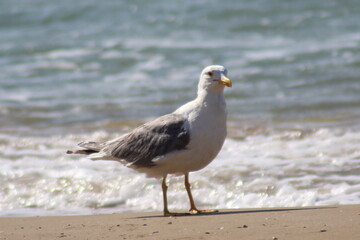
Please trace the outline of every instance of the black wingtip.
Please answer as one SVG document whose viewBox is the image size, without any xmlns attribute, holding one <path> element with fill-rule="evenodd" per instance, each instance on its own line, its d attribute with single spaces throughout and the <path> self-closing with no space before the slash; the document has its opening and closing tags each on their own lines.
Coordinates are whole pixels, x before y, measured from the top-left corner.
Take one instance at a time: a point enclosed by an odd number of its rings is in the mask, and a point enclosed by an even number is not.
<svg viewBox="0 0 360 240">
<path fill-rule="evenodd" d="M 89 155 L 94 153 L 98 153 L 100 151 L 98 151 L 87 149 L 83 150 L 77 150 L 75 151 L 67 150 L 66 154 L 82 154 Z"/>
</svg>

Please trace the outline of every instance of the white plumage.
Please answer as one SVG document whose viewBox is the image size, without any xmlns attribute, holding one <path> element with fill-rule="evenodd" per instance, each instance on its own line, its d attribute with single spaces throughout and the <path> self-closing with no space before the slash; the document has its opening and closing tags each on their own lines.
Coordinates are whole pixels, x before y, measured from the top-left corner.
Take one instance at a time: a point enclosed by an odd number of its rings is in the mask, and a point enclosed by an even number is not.
<svg viewBox="0 0 360 240">
<path fill-rule="evenodd" d="M 227 77 L 227 71 L 223 66 L 213 65 L 205 68 L 201 73 L 199 82 L 197 95 L 196 99 L 183 105 L 172 113 L 158 118 L 135 129 L 131 132 L 116 139 L 105 142 L 85 142 L 78 144 L 85 150 L 67 151 L 71 153 L 88 154 L 90 159 L 97 160 L 113 160 L 121 162 L 127 166 L 144 173 L 151 177 L 163 177 L 164 211 L 164 215 L 174 215 L 168 211 L 167 204 L 166 189 L 167 191 L 166 180 L 167 174 L 185 175 L 185 185 L 189 196 L 190 204 L 190 213 L 210 212 L 205 210 L 198 210 L 193 201 L 188 180 L 188 176 L 189 172 L 200 170 L 206 166 L 217 156 L 224 142 L 226 135 L 226 119 L 227 113 L 225 100 L 223 95 L 223 91 L 225 86 L 231 87 L 231 82 Z"/>
</svg>

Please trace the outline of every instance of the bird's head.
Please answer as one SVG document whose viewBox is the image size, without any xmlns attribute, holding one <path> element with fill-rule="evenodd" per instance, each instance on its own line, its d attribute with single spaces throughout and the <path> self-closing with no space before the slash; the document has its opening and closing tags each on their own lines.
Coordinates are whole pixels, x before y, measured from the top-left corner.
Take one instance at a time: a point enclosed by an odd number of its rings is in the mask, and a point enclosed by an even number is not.
<svg viewBox="0 0 360 240">
<path fill-rule="evenodd" d="M 227 70 L 225 67 L 218 65 L 212 65 L 203 69 L 203 70 L 200 76 L 199 86 L 199 90 L 213 91 L 216 92 L 222 92 L 225 86 L 229 87 L 233 86 L 231 81 L 227 76 Z"/>
</svg>

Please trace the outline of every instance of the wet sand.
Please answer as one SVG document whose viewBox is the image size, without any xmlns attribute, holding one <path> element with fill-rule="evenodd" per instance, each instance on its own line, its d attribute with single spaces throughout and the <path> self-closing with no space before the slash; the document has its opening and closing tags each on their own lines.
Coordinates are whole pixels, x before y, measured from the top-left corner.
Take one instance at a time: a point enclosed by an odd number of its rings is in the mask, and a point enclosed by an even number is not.
<svg viewBox="0 0 360 240">
<path fill-rule="evenodd" d="M 244 209 L 222 210 L 215 214 L 168 217 L 163 217 L 161 212 L 139 213 L 133 213 L 102 215 L 30 217 L 16 218 L 0 218 L 0 239 L 14 240 L 21 239 L 37 240 L 64 239 L 180 239 L 214 239 L 279 240 L 303 240 L 360 239 L 360 205 L 346 205 L 339 206 L 292 208 Z"/>
</svg>

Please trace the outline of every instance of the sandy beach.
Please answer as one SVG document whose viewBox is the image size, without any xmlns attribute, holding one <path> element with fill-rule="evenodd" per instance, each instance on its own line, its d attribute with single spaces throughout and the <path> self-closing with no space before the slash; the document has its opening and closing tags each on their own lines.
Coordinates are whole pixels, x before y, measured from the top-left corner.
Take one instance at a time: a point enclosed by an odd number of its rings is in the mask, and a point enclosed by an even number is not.
<svg viewBox="0 0 360 240">
<path fill-rule="evenodd" d="M 299 239 L 303 240 L 356 239 L 360 239 L 360 205 L 348 205 L 344 206 L 311 207 L 297 208 L 238 209 L 222 210 L 218 213 L 207 215 L 198 215 L 174 217 L 163 217 L 161 212 L 117 214 L 104 215 L 72 216 L 27 217 L 21 218 L 0 218 L 0 240 L 8 240 L 27 239 L 31 240 L 40 239 L 147 239 L 245 239 L 270 240 Z"/>
</svg>

